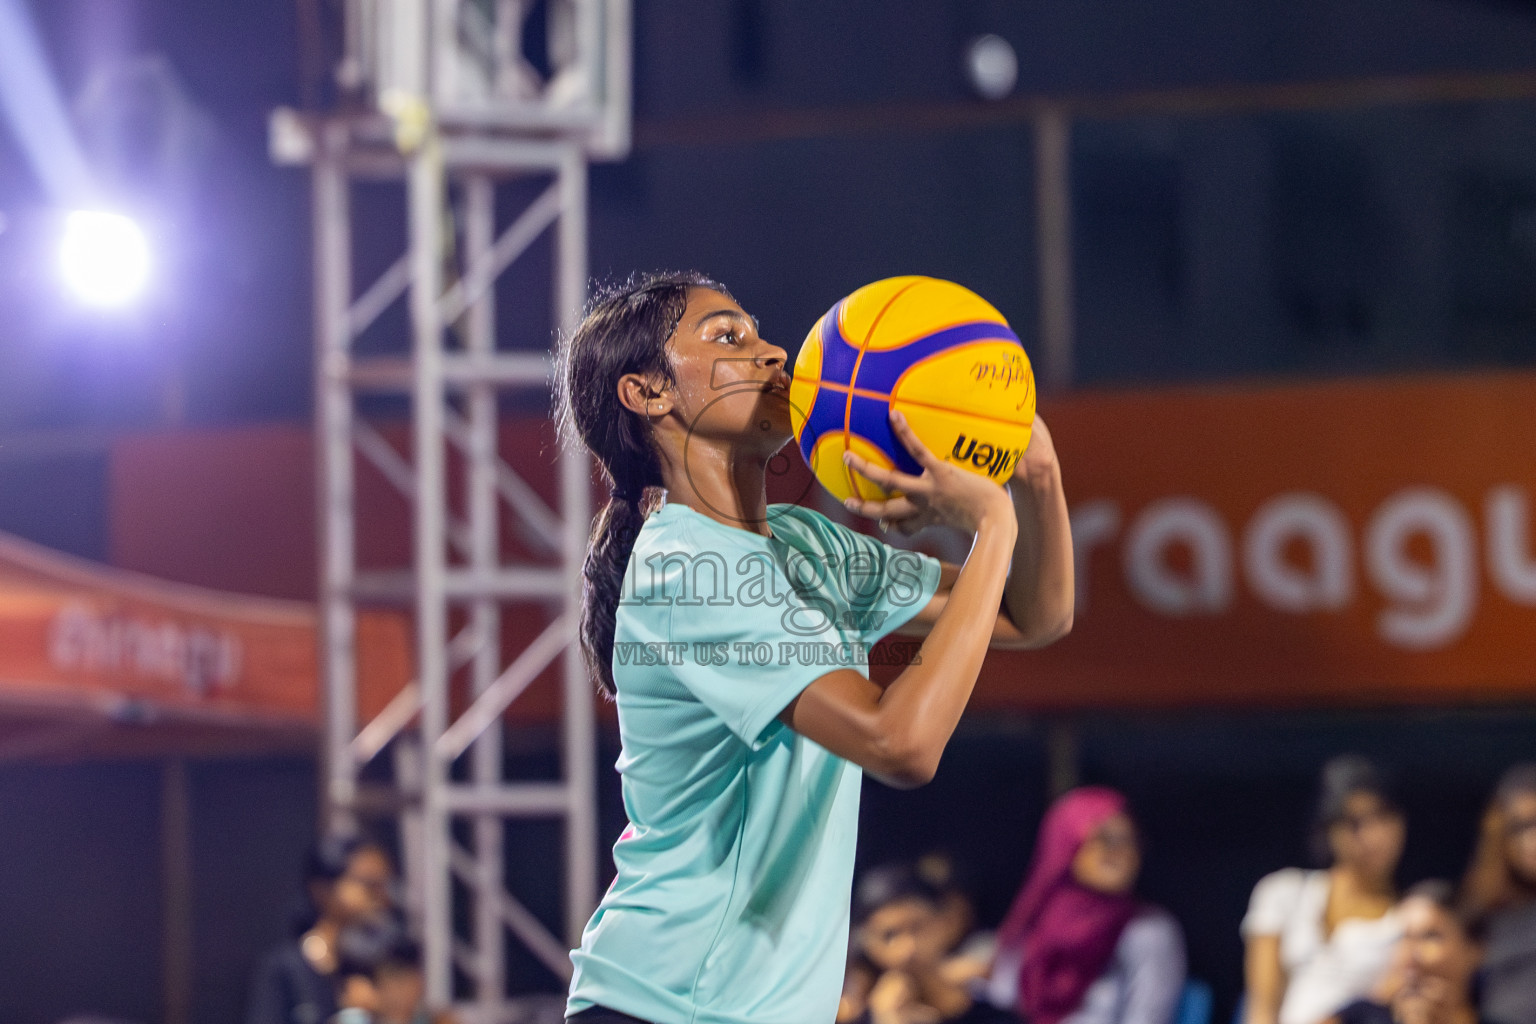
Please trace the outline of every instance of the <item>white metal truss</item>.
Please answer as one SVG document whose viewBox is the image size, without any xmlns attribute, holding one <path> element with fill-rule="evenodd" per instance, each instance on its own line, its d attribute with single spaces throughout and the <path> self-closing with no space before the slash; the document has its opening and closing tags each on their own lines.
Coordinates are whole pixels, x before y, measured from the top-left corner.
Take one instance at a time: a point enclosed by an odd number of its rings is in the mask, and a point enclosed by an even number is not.
<svg viewBox="0 0 1536 1024">
<path fill-rule="evenodd" d="M 347 50 L 337 80 L 367 104 L 350 114 L 273 113 L 271 139 L 274 160 L 311 166 L 313 193 L 322 647 L 325 707 L 323 800 L 328 828 L 346 828 L 365 815 L 398 820 L 410 913 L 423 941 L 429 1000 L 480 1024 L 514 1020 L 505 971 L 510 936 L 561 977 L 570 973 L 567 955 L 597 898 L 594 695 L 575 640 L 590 508 L 590 462 L 574 450 L 558 454 L 558 502 L 551 506 L 501 457 L 499 408 L 502 391 L 549 388 L 551 353 L 505 350 L 496 340 L 495 280 L 541 236 L 554 234 L 554 330 L 571 330 L 586 295 L 587 162 L 624 154 L 629 140 L 629 0 L 545 0 L 550 73 L 543 77 L 521 51 L 533 0 L 347 0 Z M 418 676 L 369 722 L 357 717 L 356 608 L 367 603 L 400 603 L 414 608 Z M 520 818 L 560 819 L 564 825 L 564 920 L 557 936 L 507 890 L 503 854 L 506 821 Z M 518 781 L 505 777 L 502 722 L 507 709 L 544 670 L 558 663 L 562 680 L 561 775 L 554 781 Z M 361 291 L 353 283 L 352 183 L 362 178 L 400 180 L 406 195 L 408 251 Z M 360 458 L 405 496 L 412 510 L 412 562 L 394 569 L 359 571 L 354 483 Z M 409 355 L 363 356 L 353 342 L 401 297 L 409 303 Z M 409 458 L 360 413 L 358 397 L 372 392 L 410 397 Z M 506 664 L 501 626 L 508 605 L 544 605 L 550 623 Z M 513 176 L 548 184 L 498 232 L 496 183 Z M 517 560 L 501 550 L 499 525 L 506 518 L 536 558 Z M 394 782 L 386 787 L 361 781 L 368 764 L 390 752 Z M 468 705 L 455 716 L 449 699 L 456 680 L 467 683 Z M 462 467 L 458 502 L 449 501 L 450 464 Z M 448 245 L 450 200 L 462 229 L 456 245 Z M 468 849 L 454 835 L 457 821 L 469 822 Z M 443 255 L 457 248 L 458 265 L 451 281 Z"/>
</svg>

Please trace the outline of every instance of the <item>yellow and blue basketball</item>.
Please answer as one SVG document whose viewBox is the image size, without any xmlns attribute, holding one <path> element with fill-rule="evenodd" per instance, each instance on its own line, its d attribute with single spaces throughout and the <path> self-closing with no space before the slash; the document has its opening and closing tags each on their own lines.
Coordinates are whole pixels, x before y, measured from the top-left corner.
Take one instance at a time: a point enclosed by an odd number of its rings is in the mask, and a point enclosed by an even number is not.
<svg viewBox="0 0 1536 1024">
<path fill-rule="evenodd" d="M 862 287 L 834 305 L 813 327 L 797 357 L 791 391 L 793 427 L 800 448 L 815 477 L 840 501 L 855 495 L 872 500 L 887 497 L 883 490 L 844 465 L 842 454 L 850 450 L 874 463 L 916 475 L 922 471 L 890 430 L 889 410 L 900 410 L 924 446 L 942 459 L 1002 483 L 1008 480 L 1028 444 L 1034 420 L 1036 394 L 1032 370 L 1024 349 L 1002 315 L 984 299 L 958 284 L 930 277 L 908 276 L 882 280 Z"/>
</svg>

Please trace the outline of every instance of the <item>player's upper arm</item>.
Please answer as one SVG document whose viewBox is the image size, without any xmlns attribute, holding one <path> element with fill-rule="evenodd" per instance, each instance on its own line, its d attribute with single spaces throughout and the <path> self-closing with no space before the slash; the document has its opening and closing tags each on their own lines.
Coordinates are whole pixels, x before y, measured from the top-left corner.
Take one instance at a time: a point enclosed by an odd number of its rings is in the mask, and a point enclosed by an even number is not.
<svg viewBox="0 0 1536 1024">
<path fill-rule="evenodd" d="M 926 636 L 946 606 L 948 597 L 962 567 L 943 561 L 938 588 L 922 610 L 895 632 L 910 636 Z M 990 643 L 993 647 L 1004 649 L 1031 649 L 1044 645 L 1032 641 L 1023 635 L 1007 614 L 1000 609 L 993 627 Z"/>
</svg>

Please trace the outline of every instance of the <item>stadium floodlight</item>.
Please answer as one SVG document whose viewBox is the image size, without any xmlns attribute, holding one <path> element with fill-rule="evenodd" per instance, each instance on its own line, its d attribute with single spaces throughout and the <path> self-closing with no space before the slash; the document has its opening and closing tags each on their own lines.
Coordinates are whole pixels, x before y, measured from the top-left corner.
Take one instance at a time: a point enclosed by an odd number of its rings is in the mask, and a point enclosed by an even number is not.
<svg viewBox="0 0 1536 1024">
<path fill-rule="evenodd" d="M 60 265 L 65 282 L 82 302 L 95 307 L 121 306 L 137 296 L 148 281 L 150 266 L 150 250 L 143 231 L 132 219 L 118 213 L 80 210 L 67 214 L 60 250 Z"/>
<path fill-rule="evenodd" d="M 973 39 L 966 50 L 964 62 L 967 78 L 978 95 L 987 100 L 1002 100 L 1012 92 L 1017 82 L 1019 69 L 1016 51 L 1006 39 L 993 33 Z"/>
</svg>

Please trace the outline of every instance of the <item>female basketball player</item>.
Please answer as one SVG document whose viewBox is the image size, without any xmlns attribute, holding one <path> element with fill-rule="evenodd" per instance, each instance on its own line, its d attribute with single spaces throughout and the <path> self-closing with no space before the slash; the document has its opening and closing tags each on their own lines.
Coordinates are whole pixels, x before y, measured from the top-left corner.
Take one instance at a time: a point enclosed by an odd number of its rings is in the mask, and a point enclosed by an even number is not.
<svg viewBox="0 0 1536 1024">
<path fill-rule="evenodd" d="M 892 426 L 924 471 L 916 478 L 849 457 L 853 470 L 906 496 L 887 502 L 850 500 L 849 509 L 910 531 L 937 522 L 975 534 L 962 568 L 884 545 L 801 507 L 765 503 L 765 466 L 792 436 L 785 351 L 760 337 L 756 324 L 718 283 L 694 274 L 643 278 L 600 298 L 564 347 L 557 380 L 564 421 L 599 460 L 612 484 L 611 499 L 596 520 L 584 574 L 582 641 L 595 675 L 617 703 L 623 751 L 617 765 L 630 824 L 613 848 L 616 876 L 576 949 L 567 1015 L 583 1024 L 824 1024 L 835 1017 L 845 960 L 861 769 L 893 785 L 912 788 L 930 780 L 973 688 L 988 645 L 1027 647 L 1046 644 L 1069 630 L 1074 599 L 1071 545 L 1059 469 L 1049 433 L 1039 421 L 1009 492 L 931 456 L 897 415 Z M 863 666 L 867 646 L 897 628 L 925 637 L 917 658 L 884 690 L 867 679 Z"/>
</svg>

